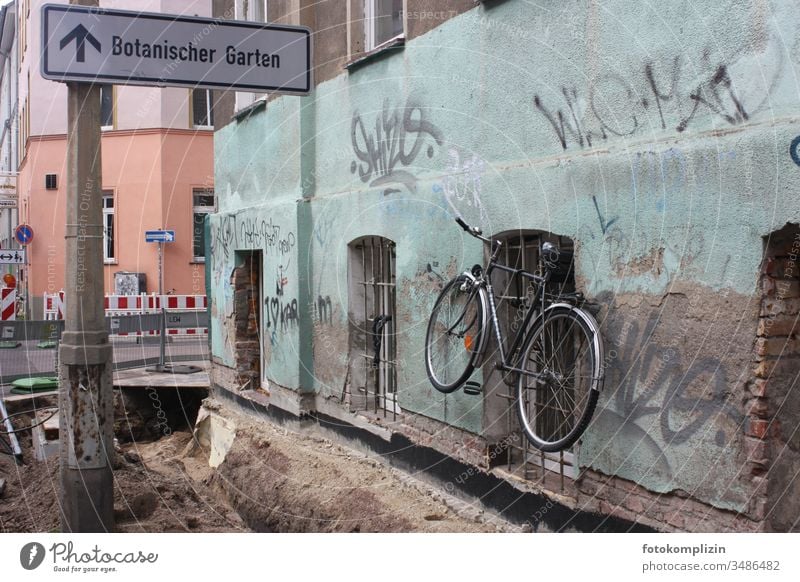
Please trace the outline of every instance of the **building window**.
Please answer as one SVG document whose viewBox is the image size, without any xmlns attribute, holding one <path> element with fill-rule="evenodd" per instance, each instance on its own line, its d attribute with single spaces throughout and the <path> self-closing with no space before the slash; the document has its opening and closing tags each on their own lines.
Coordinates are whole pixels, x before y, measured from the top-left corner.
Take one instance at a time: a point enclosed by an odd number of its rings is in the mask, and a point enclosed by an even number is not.
<svg viewBox="0 0 800 582">
<path fill-rule="evenodd" d="M 399 412 L 397 397 L 395 289 L 395 243 L 388 239 L 375 236 L 358 239 L 349 245 L 349 265 L 350 367 L 350 394 L 349 405 L 352 410 L 365 410 L 395 415 Z"/>
<path fill-rule="evenodd" d="M 214 212 L 216 210 L 214 189 L 193 189 L 193 231 L 192 235 L 193 245 L 193 256 L 195 261 L 200 262 L 205 262 L 205 238 L 204 219 L 206 215 Z"/>
<path fill-rule="evenodd" d="M 365 0 L 365 45 L 366 51 L 371 51 L 390 41 L 403 36 L 404 32 L 403 17 L 403 0 Z"/>
<path fill-rule="evenodd" d="M 236 19 L 249 21 L 266 23 L 268 21 L 267 0 L 236 0 L 235 9 Z M 240 91 L 236 93 L 236 111 L 240 111 L 249 107 L 266 96 L 265 92 L 242 92 Z"/>
<path fill-rule="evenodd" d="M 213 99 L 212 91 L 205 89 L 195 89 L 191 91 L 192 125 L 196 128 L 204 128 L 213 127 L 214 123 L 212 97 Z"/>
<path fill-rule="evenodd" d="M 267 22 L 267 0 L 236 0 L 236 19 L 257 22 Z"/>
<path fill-rule="evenodd" d="M 560 253 L 559 266 L 553 273 L 545 291 L 550 296 L 575 292 L 574 265 L 574 243 L 570 238 L 545 232 L 531 231 L 516 232 L 495 237 L 503 242 L 503 251 L 500 258 L 503 264 L 530 272 L 542 272 L 544 267 L 540 260 L 540 248 L 546 241 L 558 246 Z M 498 429 L 505 431 L 504 442 L 508 449 L 507 461 L 510 469 L 514 471 L 518 470 L 532 480 L 543 474 L 542 470 L 555 472 L 570 478 L 577 478 L 578 472 L 575 444 L 571 449 L 557 453 L 544 453 L 532 448 L 527 438 L 509 438 L 513 435 L 517 437 L 520 430 L 515 415 L 506 415 L 505 428 L 500 427 L 501 418 L 486 418 L 487 423 L 496 424 Z M 493 274 L 493 282 L 498 301 L 497 311 L 501 326 L 509 337 L 515 334 L 527 306 L 533 299 L 538 290 L 531 280 L 518 275 L 503 272 Z M 488 366 L 484 366 L 484 383 L 488 386 L 503 385 L 503 376 L 496 370 L 487 370 Z M 542 416 L 540 422 L 556 422 L 555 418 L 547 418 Z M 511 394 L 501 392 L 504 398 Z"/>
<path fill-rule="evenodd" d="M 103 218 L 103 230 L 104 242 L 103 246 L 104 252 L 104 262 L 116 262 L 115 247 L 115 237 L 114 222 L 115 208 L 113 191 L 104 190 L 102 198 Z"/>
<path fill-rule="evenodd" d="M 101 92 L 100 96 L 101 104 L 101 129 L 113 129 L 114 121 L 114 96 L 113 85 L 101 85 Z"/>
</svg>

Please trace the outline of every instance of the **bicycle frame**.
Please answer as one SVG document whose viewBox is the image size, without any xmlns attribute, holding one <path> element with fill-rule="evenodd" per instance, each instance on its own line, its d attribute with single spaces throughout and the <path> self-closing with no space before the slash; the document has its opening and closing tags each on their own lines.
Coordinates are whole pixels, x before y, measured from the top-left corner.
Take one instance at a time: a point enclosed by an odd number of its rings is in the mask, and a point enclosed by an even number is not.
<svg viewBox="0 0 800 582">
<path fill-rule="evenodd" d="M 545 286 L 550 277 L 550 269 L 546 269 L 544 277 L 524 270 L 511 267 L 498 263 L 498 256 L 503 243 L 499 241 L 492 241 L 494 249 L 486 267 L 480 278 L 476 282 L 473 293 L 477 293 L 480 288 L 484 288 L 487 294 L 491 321 L 500 354 L 496 367 L 505 371 L 511 371 L 536 376 L 535 374 L 513 367 L 514 359 L 520 348 L 531 320 L 539 307 L 544 305 Z M 539 286 L 532 302 L 528 307 L 522 322 L 515 335 L 513 342 L 507 352 L 502 330 L 497 314 L 497 309 L 494 289 L 491 280 L 492 274 L 496 269 L 531 280 Z M 478 354 L 479 358 L 484 354 Z M 463 318 L 463 313 L 459 320 Z"/>
</svg>

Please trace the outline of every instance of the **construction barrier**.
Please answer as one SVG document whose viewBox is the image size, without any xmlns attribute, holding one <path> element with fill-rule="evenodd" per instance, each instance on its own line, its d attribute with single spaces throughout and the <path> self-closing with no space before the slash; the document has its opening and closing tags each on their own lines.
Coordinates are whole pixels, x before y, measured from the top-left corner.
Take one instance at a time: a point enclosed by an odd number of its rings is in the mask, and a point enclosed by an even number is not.
<svg viewBox="0 0 800 582">
<path fill-rule="evenodd" d="M 65 312 L 64 291 L 62 290 L 57 293 L 51 294 L 44 293 L 44 309 L 43 311 L 45 320 L 57 320 L 64 319 Z"/>
<path fill-rule="evenodd" d="M 17 297 L 16 288 L 3 288 L 0 292 L 0 320 L 5 321 L 9 321 L 16 320 L 16 301 Z"/>
<path fill-rule="evenodd" d="M 104 299 L 105 316 L 113 318 L 118 316 L 156 314 L 160 312 L 162 307 L 166 310 L 188 310 L 205 311 L 207 307 L 207 299 L 205 295 L 170 295 L 141 294 L 137 295 L 106 295 Z M 65 302 L 64 291 L 57 293 L 44 295 L 44 314 L 46 320 L 63 319 Z M 209 333 L 207 327 L 186 328 L 175 325 L 170 325 L 168 316 L 166 334 L 171 335 L 200 335 Z M 145 335 L 156 336 L 160 335 L 160 330 L 156 330 L 129 332 L 117 332 L 112 329 L 111 333 L 119 336 L 135 335 L 140 336 Z"/>
<path fill-rule="evenodd" d="M 147 314 L 123 315 L 104 318 L 113 352 L 113 367 L 114 371 L 160 364 L 172 364 L 178 362 L 206 361 L 210 358 L 208 341 L 197 336 L 185 336 L 178 338 L 168 335 L 161 335 L 152 341 L 138 341 L 142 338 L 124 337 L 119 332 L 129 335 L 143 335 L 161 329 L 168 324 L 175 329 L 208 328 L 208 313 L 200 310 L 174 310 Z M 0 383 L 10 383 L 18 378 L 58 375 L 58 348 L 64 328 L 64 320 L 18 320 L 0 322 Z"/>
</svg>

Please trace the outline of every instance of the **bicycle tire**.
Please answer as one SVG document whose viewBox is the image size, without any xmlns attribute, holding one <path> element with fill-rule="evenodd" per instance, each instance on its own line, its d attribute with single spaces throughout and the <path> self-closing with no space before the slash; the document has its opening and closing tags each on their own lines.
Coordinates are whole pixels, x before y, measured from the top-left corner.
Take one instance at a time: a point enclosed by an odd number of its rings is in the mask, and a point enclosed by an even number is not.
<svg viewBox="0 0 800 582">
<path fill-rule="evenodd" d="M 449 282 L 442 290 L 434 305 L 428 324 L 425 343 L 425 354 L 426 372 L 431 383 L 439 392 L 450 393 L 462 386 L 474 371 L 476 359 L 479 352 L 485 327 L 484 310 L 480 289 L 475 289 L 472 280 L 465 275 L 460 275 Z M 436 358 L 437 354 L 445 359 Z"/>
<path fill-rule="evenodd" d="M 576 307 L 564 305 L 550 307 L 538 318 L 523 345 L 517 367 L 538 376 L 518 373 L 516 397 L 516 404 L 520 425 L 525 435 L 534 447 L 545 452 L 558 452 L 571 447 L 581 436 L 588 426 L 595 410 L 603 380 L 603 344 L 597 325 L 592 316 Z"/>
</svg>

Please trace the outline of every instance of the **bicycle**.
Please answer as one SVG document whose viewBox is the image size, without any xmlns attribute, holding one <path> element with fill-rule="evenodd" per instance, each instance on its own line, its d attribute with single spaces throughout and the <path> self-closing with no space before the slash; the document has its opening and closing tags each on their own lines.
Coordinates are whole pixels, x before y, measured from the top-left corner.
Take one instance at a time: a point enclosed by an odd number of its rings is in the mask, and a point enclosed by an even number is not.
<svg viewBox="0 0 800 582">
<path fill-rule="evenodd" d="M 537 274 L 502 264 L 497 260 L 503 242 L 484 237 L 480 228 L 471 227 L 458 216 L 455 220 L 467 233 L 489 245 L 492 251 L 487 266 L 476 265 L 448 282 L 434 304 L 426 333 L 425 352 L 427 374 L 434 387 L 441 392 L 450 393 L 462 387 L 475 388 L 468 380 L 477 366 L 483 366 L 490 324 L 494 330 L 499 357 L 495 364 L 510 385 L 516 384 L 515 405 L 523 432 L 535 447 L 547 453 L 568 449 L 580 438 L 591 420 L 604 379 L 603 355 L 604 347 L 598 324 L 590 313 L 581 307 L 584 298 L 580 293 L 560 294 L 553 298 L 545 295 L 546 286 L 558 264 L 560 252 L 552 243 L 541 244 L 542 274 Z M 492 275 L 496 269 L 531 280 L 536 290 L 527 306 L 524 317 L 508 350 L 498 318 Z"/>
</svg>

